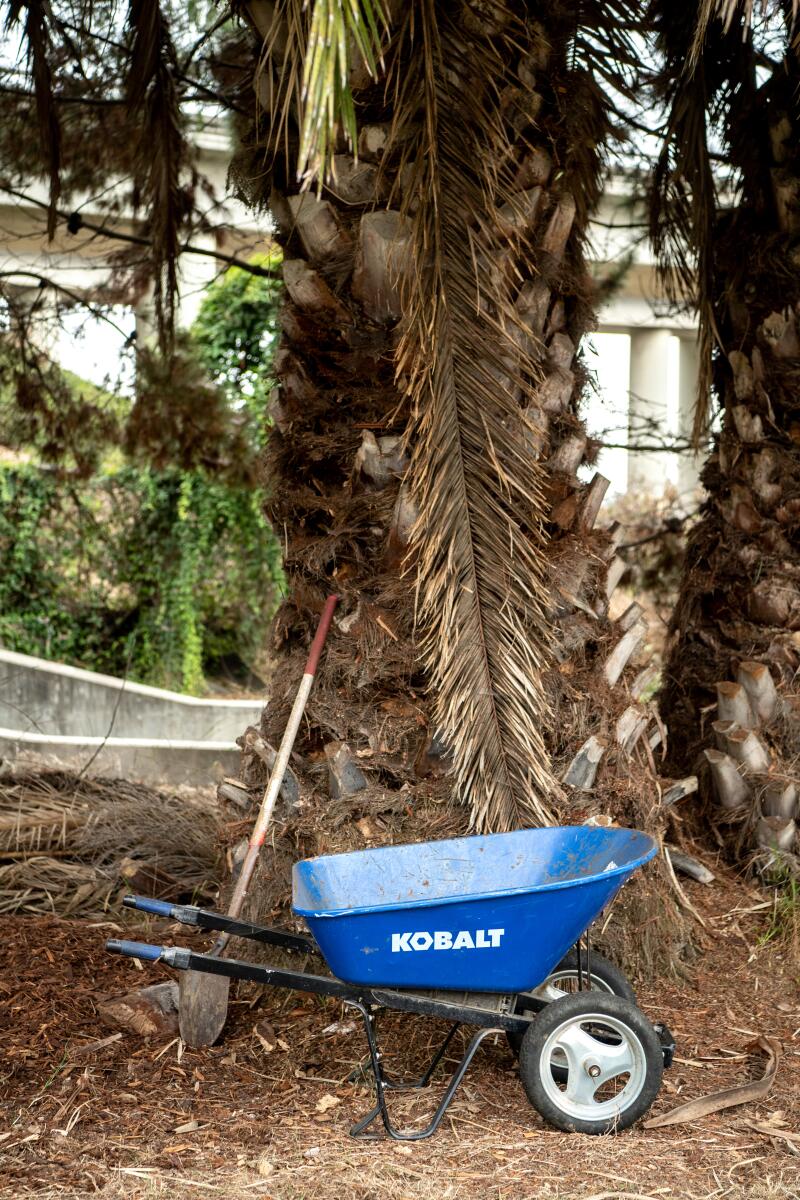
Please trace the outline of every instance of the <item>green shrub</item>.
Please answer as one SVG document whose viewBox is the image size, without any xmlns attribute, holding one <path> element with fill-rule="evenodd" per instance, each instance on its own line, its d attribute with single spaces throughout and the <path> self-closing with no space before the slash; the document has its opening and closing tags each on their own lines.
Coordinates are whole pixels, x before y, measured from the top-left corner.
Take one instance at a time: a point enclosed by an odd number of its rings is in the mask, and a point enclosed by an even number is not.
<svg viewBox="0 0 800 1200">
<path fill-rule="evenodd" d="M 279 548 L 262 515 L 259 493 L 208 478 L 204 473 L 129 467 L 74 484 L 34 464 L 0 465 L 0 640 L 7 648 L 195 693 L 204 687 L 204 674 L 222 659 L 236 658 L 250 664 L 257 658 L 282 579 Z"/>
<path fill-rule="evenodd" d="M 255 483 L 268 426 L 266 415 L 280 286 L 277 276 L 263 277 L 233 267 L 209 288 L 193 329 L 179 339 L 168 362 L 146 347 L 137 358 L 137 397 L 113 396 L 36 357 L 22 360 L 5 349 L 0 371 L 0 437 L 26 460 L 0 464 L 0 644 L 12 649 L 190 692 L 202 691 L 206 674 L 231 661 L 250 666 L 258 659 L 283 582 L 279 544 L 262 514 L 263 495 Z M 261 265 L 278 266 L 280 255 L 259 257 Z"/>
</svg>

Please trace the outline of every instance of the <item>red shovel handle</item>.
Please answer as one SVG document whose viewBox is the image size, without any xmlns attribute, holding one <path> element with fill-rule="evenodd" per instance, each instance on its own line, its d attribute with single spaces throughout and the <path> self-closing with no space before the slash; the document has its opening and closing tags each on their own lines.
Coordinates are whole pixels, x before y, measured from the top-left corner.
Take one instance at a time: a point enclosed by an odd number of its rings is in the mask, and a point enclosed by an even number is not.
<svg viewBox="0 0 800 1200">
<path fill-rule="evenodd" d="M 293 705 L 260 807 L 243 864 L 230 903 L 228 915 L 235 918 L 240 914 L 260 850 L 266 836 L 276 798 L 282 783 L 307 699 L 313 686 L 314 676 L 339 597 L 333 594 L 327 600 L 310 650 L 303 679 Z M 218 939 L 212 953 L 219 954 L 228 941 L 229 933 L 222 933 Z"/>
<path fill-rule="evenodd" d="M 334 612 L 339 600 L 339 595 L 331 595 L 326 602 L 323 611 L 316 633 L 311 646 L 305 668 L 305 675 L 315 675 L 316 671 L 332 620 Z"/>
</svg>

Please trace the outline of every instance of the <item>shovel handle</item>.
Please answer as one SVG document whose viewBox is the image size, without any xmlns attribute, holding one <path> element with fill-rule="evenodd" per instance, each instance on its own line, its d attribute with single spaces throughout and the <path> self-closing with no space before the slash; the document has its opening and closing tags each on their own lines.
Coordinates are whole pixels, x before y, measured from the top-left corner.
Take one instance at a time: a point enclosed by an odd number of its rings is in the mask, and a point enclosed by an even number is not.
<svg viewBox="0 0 800 1200">
<path fill-rule="evenodd" d="M 309 653 L 303 677 L 289 717 L 249 843 L 248 849 L 233 894 L 227 916 L 233 918 L 239 917 L 260 850 L 266 837 L 275 802 L 281 786 L 321 655 L 339 597 L 333 594 L 327 600 Z M 219 953 L 227 942 L 229 936 L 224 932 L 215 944 L 214 952 Z"/>
<path fill-rule="evenodd" d="M 331 595 L 326 601 L 317 630 L 311 645 L 305 668 L 304 674 L 314 676 L 316 672 L 321 655 L 330 627 L 335 609 L 339 600 L 339 595 Z"/>
</svg>

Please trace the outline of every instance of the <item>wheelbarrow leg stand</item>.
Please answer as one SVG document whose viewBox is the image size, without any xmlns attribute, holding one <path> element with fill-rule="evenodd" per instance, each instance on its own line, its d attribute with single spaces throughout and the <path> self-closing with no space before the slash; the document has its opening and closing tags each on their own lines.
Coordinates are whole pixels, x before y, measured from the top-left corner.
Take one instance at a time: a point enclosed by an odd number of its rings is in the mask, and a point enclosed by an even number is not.
<svg viewBox="0 0 800 1200">
<path fill-rule="evenodd" d="M 453 1073 L 446 1090 L 429 1124 L 423 1130 L 401 1131 L 392 1124 L 388 1111 L 385 1095 L 386 1091 L 425 1088 L 460 1026 L 457 1022 L 451 1028 L 428 1068 L 419 1080 L 409 1084 L 395 1083 L 385 1077 L 381 1064 L 381 1055 L 376 1037 L 374 1017 L 365 1005 L 357 1001 L 347 1001 L 348 1005 L 357 1009 L 361 1014 L 369 1048 L 371 1065 L 376 1091 L 376 1104 L 367 1114 L 351 1127 L 350 1133 L 354 1138 L 373 1139 L 379 1136 L 375 1131 L 366 1132 L 369 1126 L 380 1116 L 386 1133 L 394 1140 L 405 1141 L 421 1140 L 430 1136 L 436 1131 L 456 1092 L 481 1042 L 490 1034 L 503 1033 L 499 1028 L 486 1028 L 479 1030 L 472 1038 L 460 1062 Z"/>
</svg>

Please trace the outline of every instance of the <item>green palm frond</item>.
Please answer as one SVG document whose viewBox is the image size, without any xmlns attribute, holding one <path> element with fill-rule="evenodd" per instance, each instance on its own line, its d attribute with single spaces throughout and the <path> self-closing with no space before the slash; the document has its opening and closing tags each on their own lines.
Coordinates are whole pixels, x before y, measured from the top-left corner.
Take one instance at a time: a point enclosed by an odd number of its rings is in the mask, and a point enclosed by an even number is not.
<svg viewBox="0 0 800 1200">
<path fill-rule="evenodd" d="M 298 177 L 306 183 L 326 178 L 330 169 L 335 141 L 340 126 L 352 150 L 357 153 L 357 133 L 355 107 L 349 80 L 354 60 L 361 60 L 372 78 L 377 78 L 379 64 L 382 60 L 381 30 L 386 27 L 386 18 L 380 0 L 314 0 L 304 66 L 302 87 L 303 113 L 298 160 Z"/>
<path fill-rule="evenodd" d="M 341 129 L 350 147 L 357 153 L 356 109 L 351 86 L 351 72 L 363 65 L 372 79 L 377 79 L 383 60 L 383 42 L 387 28 L 387 18 L 381 0 L 278 0 L 263 43 L 258 73 L 260 87 L 270 89 L 270 99 L 264 106 L 271 112 L 271 123 L 266 142 L 274 151 L 281 147 L 289 160 L 297 154 L 297 178 L 305 186 L 322 182 L 331 174 L 335 145 Z M 300 141 L 293 153 L 289 149 L 295 131 Z"/>
</svg>

